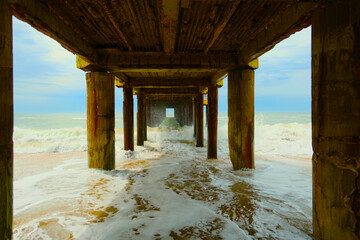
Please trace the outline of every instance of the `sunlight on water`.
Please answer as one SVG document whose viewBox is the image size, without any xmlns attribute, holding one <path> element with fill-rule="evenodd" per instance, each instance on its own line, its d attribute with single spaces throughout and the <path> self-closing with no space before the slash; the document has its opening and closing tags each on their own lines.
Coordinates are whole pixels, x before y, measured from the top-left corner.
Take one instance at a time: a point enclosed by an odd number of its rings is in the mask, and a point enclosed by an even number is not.
<svg viewBox="0 0 360 240">
<path fill-rule="evenodd" d="M 219 120 L 218 159 L 206 160 L 206 139 L 204 148 L 196 148 L 192 127 L 175 128 L 148 128 L 148 140 L 143 147 L 135 147 L 135 152 L 123 151 L 123 129 L 116 129 L 116 169 L 111 171 L 102 171 L 87 168 L 86 141 L 86 130 L 80 127 L 57 129 L 15 128 L 14 235 L 14 239 L 265 239 L 311 239 L 312 234 L 311 147 L 311 125 L 305 121 L 294 122 L 292 114 L 286 121 L 272 123 L 265 114 L 256 120 L 255 137 L 256 169 L 233 171 L 228 152 L 227 139 L 227 116 L 220 115 Z"/>
</svg>

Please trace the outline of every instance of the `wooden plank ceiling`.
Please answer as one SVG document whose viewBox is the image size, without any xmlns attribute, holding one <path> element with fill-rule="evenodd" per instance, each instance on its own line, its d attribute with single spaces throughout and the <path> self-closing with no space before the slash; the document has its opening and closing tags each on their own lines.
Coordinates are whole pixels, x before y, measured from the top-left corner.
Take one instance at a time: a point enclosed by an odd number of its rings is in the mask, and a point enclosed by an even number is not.
<svg viewBox="0 0 360 240">
<path fill-rule="evenodd" d="M 72 52 L 79 55 L 86 64 L 77 65 L 85 71 L 94 70 L 104 70 L 116 73 L 123 83 L 134 81 L 143 78 L 157 78 L 160 82 L 170 78 L 179 80 L 189 78 L 203 80 L 235 68 L 244 66 L 271 48 L 281 40 L 309 25 L 313 11 L 320 7 L 323 1 L 311 0 L 306 1 L 302 0 L 9 0 L 13 8 L 13 14 L 56 40 L 66 48 Z"/>
</svg>

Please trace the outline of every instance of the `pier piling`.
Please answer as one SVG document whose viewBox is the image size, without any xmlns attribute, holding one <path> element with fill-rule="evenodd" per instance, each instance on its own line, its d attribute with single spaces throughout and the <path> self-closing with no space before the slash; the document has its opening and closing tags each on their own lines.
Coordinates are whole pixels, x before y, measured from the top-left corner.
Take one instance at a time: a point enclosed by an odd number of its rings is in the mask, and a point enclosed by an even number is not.
<svg viewBox="0 0 360 240">
<path fill-rule="evenodd" d="M 115 126 L 114 103 L 114 78 L 112 74 L 101 72 L 91 72 L 86 74 L 87 96 L 87 126 L 88 148 L 88 162 L 89 168 L 95 168 L 107 170 L 115 169 L 115 134 L 114 130 Z"/>
</svg>

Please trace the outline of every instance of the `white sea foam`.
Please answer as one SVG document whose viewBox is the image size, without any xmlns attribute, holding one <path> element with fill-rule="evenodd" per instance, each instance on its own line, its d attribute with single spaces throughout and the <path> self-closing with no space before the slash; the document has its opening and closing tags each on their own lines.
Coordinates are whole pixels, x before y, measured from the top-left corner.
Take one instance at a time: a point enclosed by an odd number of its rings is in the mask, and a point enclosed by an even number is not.
<svg viewBox="0 0 360 240">
<path fill-rule="evenodd" d="M 149 128 L 145 146 L 135 146 L 135 152 L 123 151 L 123 135 L 121 129 L 116 129 L 116 170 L 104 171 L 88 169 L 87 164 L 86 153 L 65 153 L 86 150 L 86 128 L 41 129 L 15 128 L 14 139 L 16 153 L 39 153 L 15 155 L 14 208 L 14 239 L 174 239 L 311 239 L 312 230 L 311 223 L 312 204 L 311 195 L 311 161 L 297 160 L 296 157 L 310 158 L 311 152 L 310 123 L 280 123 L 270 124 L 265 120 L 256 120 L 255 133 L 256 169 L 252 170 L 233 171 L 228 153 L 227 136 L 227 117 L 220 116 L 218 132 L 218 160 L 206 160 L 206 148 L 195 148 L 192 126 L 179 129 L 161 128 Z"/>
<path fill-rule="evenodd" d="M 257 114 L 255 125 L 255 153 L 262 155 L 286 155 L 310 158 L 312 153 L 311 140 L 311 123 L 286 123 L 266 124 L 264 118 L 264 114 Z M 15 153 L 70 152 L 87 150 L 87 137 L 86 128 L 80 127 L 63 128 L 55 129 L 23 128 L 15 126 L 14 133 L 14 146 Z M 175 141 L 179 139 L 193 141 L 193 127 L 187 127 L 180 130 L 172 130 L 170 135 L 167 131 L 161 131 L 155 127 L 154 129 L 148 128 L 156 142 L 165 139 L 169 136 Z M 228 135 L 227 116 L 223 114 L 219 116 L 218 137 L 218 147 L 221 152 L 228 152 L 228 142 L 227 144 Z M 116 147 L 121 149 L 123 146 L 123 138 L 122 129 L 116 129 Z M 205 126 L 204 136 L 206 145 L 207 132 Z M 74 119 L 84 119 L 82 118 L 71 118 Z"/>
</svg>

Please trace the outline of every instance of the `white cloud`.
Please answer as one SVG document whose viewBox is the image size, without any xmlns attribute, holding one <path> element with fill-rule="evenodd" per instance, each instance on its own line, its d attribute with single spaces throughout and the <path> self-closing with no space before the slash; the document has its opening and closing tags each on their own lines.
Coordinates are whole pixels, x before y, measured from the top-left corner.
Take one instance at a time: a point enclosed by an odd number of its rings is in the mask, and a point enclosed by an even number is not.
<svg viewBox="0 0 360 240">
<path fill-rule="evenodd" d="M 15 95 L 23 94 L 34 95 L 40 94 L 44 96 L 47 94 L 50 95 L 55 93 L 59 95 L 65 94 L 69 91 L 86 91 L 86 85 L 84 72 L 76 68 L 76 59 L 74 55 L 65 49 L 58 43 L 54 40 L 37 31 L 27 24 L 16 19 L 13 20 L 14 35 L 14 87 Z"/>
<path fill-rule="evenodd" d="M 311 29 L 310 27 L 293 35 L 289 38 L 280 43 L 273 49 L 259 58 L 259 68 L 255 73 L 255 92 L 256 96 L 303 96 L 310 97 L 311 91 Z"/>
</svg>

